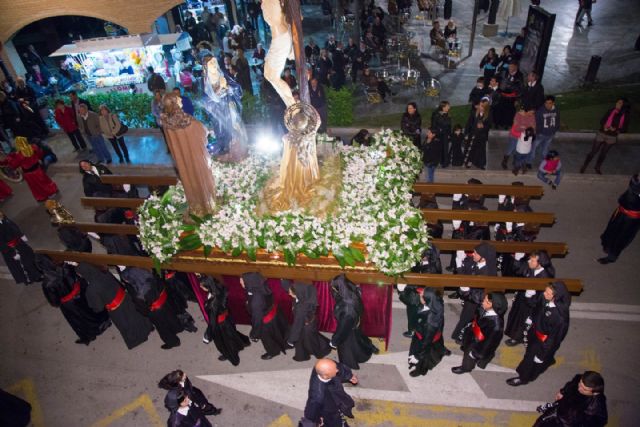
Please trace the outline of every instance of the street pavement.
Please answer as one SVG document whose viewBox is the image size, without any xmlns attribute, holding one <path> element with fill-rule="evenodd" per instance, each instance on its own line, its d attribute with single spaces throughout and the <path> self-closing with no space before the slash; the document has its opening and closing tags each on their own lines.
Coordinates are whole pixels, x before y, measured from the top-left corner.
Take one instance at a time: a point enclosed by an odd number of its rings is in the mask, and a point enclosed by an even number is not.
<svg viewBox="0 0 640 427">
<path fill-rule="evenodd" d="M 539 241 L 566 241 L 570 247 L 568 256 L 554 260 L 558 277 L 581 278 L 586 291 L 573 299 L 571 329 L 557 356 L 558 363 L 533 384 L 513 389 L 505 384 L 523 354 L 523 349 L 501 346 L 492 366 L 457 377 L 449 369 L 460 362 L 461 354 L 449 337 L 461 309 L 458 302 L 447 301 L 445 335 L 453 354 L 425 377 L 409 378 L 406 362 L 409 340 L 402 336 L 406 321 L 402 304 L 394 301 L 392 337 L 388 348 L 360 369 L 361 385 L 347 389 L 357 400 L 355 426 L 498 426 L 531 426 L 536 405 L 552 399 L 556 391 L 576 373 L 591 369 L 603 372 L 612 425 L 627 426 L 640 424 L 636 408 L 640 394 L 640 363 L 636 355 L 640 349 L 640 339 L 636 331 L 640 318 L 640 294 L 637 277 L 640 242 L 637 238 L 614 265 L 601 266 L 594 259 L 600 256 L 599 237 L 633 170 L 637 171 L 640 148 L 636 142 L 615 146 L 603 168 L 606 175 L 573 173 L 590 143 L 589 136 L 567 135 L 558 138 L 559 150 L 568 153 L 563 159 L 570 169 L 557 191 L 546 187 L 544 198 L 531 202 L 534 210 L 556 213 L 556 224 L 542 229 Z M 34 406 L 33 426 L 163 426 L 166 419 L 163 391 L 157 388 L 157 381 L 171 369 L 182 368 L 215 404 L 223 408 L 222 414 L 212 419 L 217 426 L 295 426 L 302 413 L 312 361 L 293 364 L 290 354 L 267 361 L 260 360 L 261 344 L 255 344 L 241 353 L 240 367 L 218 361 L 214 347 L 204 345 L 201 340 L 205 325 L 196 305 L 189 308 L 199 327 L 198 334 L 181 334 L 182 346 L 168 351 L 161 350 L 157 333 L 137 349 L 127 351 L 114 326 L 88 347 L 74 344 L 75 336 L 58 309 L 48 306 L 38 285 L 17 286 L 3 266 L 0 273 L 3 296 L 0 300 L 0 387 L 28 399 Z M 19 224 L 35 248 L 62 249 L 42 205 L 34 201 L 24 183 L 13 185 L 15 195 L 0 207 Z M 63 134 L 49 140 L 61 159 L 49 171 L 60 188 L 59 200 L 81 221 L 92 221 L 92 212 L 79 206 L 82 189 L 76 157 Z M 146 174 L 175 174 L 158 133 L 132 130 L 128 138 L 133 165 L 112 165 L 115 173 Z M 456 169 L 436 170 L 436 182 L 464 182 L 472 175 L 487 183 L 511 183 L 516 177 L 499 169 L 501 136 L 492 136 L 489 152 L 490 163 L 487 171 Z M 528 184 L 538 184 L 532 172 L 517 178 Z M 334 129 L 334 134 L 350 135 L 351 129 Z M 449 198 L 440 198 L 441 208 L 450 207 Z M 495 209 L 496 199 L 488 199 L 488 209 Z M 447 266 L 449 258 L 445 255 L 442 262 Z M 246 325 L 238 328 L 247 334 Z"/>
</svg>

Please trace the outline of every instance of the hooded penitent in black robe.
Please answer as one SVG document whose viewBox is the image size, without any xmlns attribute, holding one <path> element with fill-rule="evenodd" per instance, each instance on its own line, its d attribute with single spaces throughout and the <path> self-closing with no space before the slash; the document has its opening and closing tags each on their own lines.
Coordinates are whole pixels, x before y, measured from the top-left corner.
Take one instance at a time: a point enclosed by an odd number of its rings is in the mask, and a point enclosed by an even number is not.
<svg viewBox="0 0 640 427">
<path fill-rule="evenodd" d="M 526 321 L 532 314 L 537 301 L 536 295 L 540 293 L 533 290 L 516 291 L 513 302 L 508 317 L 504 333 L 514 341 L 523 342 L 524 338 L 524 333 L 527 326 Z M 516 276 L 534 278 L 553 278 L 555 275 L 555 270 L 546 251 L 541 251 L 537 254 L 541 269 L 537 271 L 532 270 L 528 265 L 528 257 L 518 261 L 515 261 L 514 270 Z"/>
<path fill-rule="evenodd" d="M 425 301 L 424 305 L 421 304 L 417 314 L 417 323 L 409 351 L 409 368 L 415 366 L 415 370 L 411 376 L 424 375 L 439 363 L 447 351 L 444 345 L 444 341 L 442 332 L 444 327 L 444 304 L 441 296 L 437 295 L 432 288 L 424 288 L 422 294 Z"/>
<path fill-rule="evenodd" d="M 295 301 L 293 305 L 293 322 L 289 331 L 287 342 L 295 347 L 295 354 L 293 359 L 297 361 L 304 361 L 309 360 L 311 355 L 319 359 L 324 357 L 331 352 L 331 348 L 329 344 L 329 339 L 319 333 L 318 330 L 316 312 L 318 306 L 317 297 L 317 291 L 315 286 L 296 282 L 292 284 L 288 281 L 284 281 L 282 285 L 287 291 L 290 286 L 295 294 Z"/>
<path fill-rule="evenodd" d="M 286 338 L 288 333 L 288 325 L 286 320 L 274 302 L 272 293 L 263 276 L 258 273 L 244 273 L 242 277 L 247 295 L 248 310 L 251 316 L 251 324 L 250 339 L 261 339 L 267 355 L 272 357 L 276 356 L 281 352 L 285 353 L 287 348 Z"/>
<path fill-rule="evenodd" d="M 550 408 L 541 415 L 536 422 L 533 427 L 564 427 L 568 426 L 591 427 L 604 427 L 608 422 L 608 414 L 606 402 L 606 397 L 603 392 L 588 396 L 581 394 L 578 390 L 578 386 L 583 376 L 578 374 L 559 391 L 563 396 L 554 407 Z"/>
<path fill-rule="evenodd" d="M 331 281 L 331 290 L 335 300 L 334 316 L 337 322 L 336 330 L 331 339 L 331 345 L 337 349 L 339 361 L 352 369 L 359 369 L 359 364 L 368 361 L 373 353 L 377 353 L 378 350 L 368 337 L 362 333 L 360 325 L 361 317 L 364 309 L 361 298 L 360 289 L 357 285 L 347 279 L 342 273 Z"/>
<path fill-rule="evenodd" d="M 467 152 L 465 155 L 465 166 L 469 167 L 469 163 L 481 169 L 486 169 L 486 147 L 491 123 L 488 115 L 480 115 L 475 113 L 469 116 L 465 132 L 469 139 L 469 144 Z M 481 123 L 483 127 L 479 127 Z"/>
<path fill-rule="evenodd" d="M 206 289 L 208 293 L 208 297 L 204 305 L 209 319 L 208 326 L 203 337 L 207 341 L 213 341 L 217 349 L 225 360 L 229 360 L 235 367 L 240 363 L 239 352 L 246 347 L 250 345 L 250 341 L 248 337 L 237 330 L 227 307 L 227 288 L 211 277 L 205 276 L 200 277 L 200 286 Z"/>
<path fill-rule="evenodd" d="M 452 334 L 453 340 L 460 340 L 462 330 L 474 317 L 484 298 L 484 290 L 476 288 L 467 288 L 461 287 L 458 292 L 463 302 L 463 309 L 460 315 L 460 318 Z M 485 265 L 480 265 L 473 261 L 472 257 L 466 257 L 460 270 L 458 270 L 460 274 L 493 276 L 497 276 L 496 255 L 495 248 L 488 243 L 484 242 L 475 247 L 475 251 L 485 260 Z"/>
<path fill-rule="evenodd" d="M 478 310 L 478 313 L 471 323 L 466 326 L 463 332 L 463 343 L 461 348 L 464 353 L 462 364 L 462 370 L 469 373 L 476 365 L 481 368 L 484 369 L 493 358 L 503 336 L 504 322 L 504 315 L 507 310 L 507 301 L 503 293 L 497 292 L 492 292 L 489 296 L 493 306 L 491 310 L 485 311 L 481 306 Z"/>
<path fill-rule="evenodd" d="M 324 427 L 343 427 L 343 416 L 353 418 L 352 410 L 355 404 L 352 398 L 346 393 L 342 384 L 350 381 L 353 376 L 351 369 L 343 363 L 336 362 L 338 372 L 330 381 L 326 382 L 321 381 L 315 369 L 312 369 L 309 385 L 308 397 L 304 411 L 303 426 L 306 421 L 310 425 L 319 425 L 322 417 Z"/>
<path fill-rule="evenodd" d="M 146 341 L 153 327 L 149 319 L 143 316 L 137 311 L 132 299 L 112 274 L 107 271 L 102 271 L 93 265 L 81 262 L 77 268 L 78 274 L 88 282 L 86 297 L 88 305 L 96 312 L 101 312 L 107 307 L 108 314 L 115 325 L 120 332 L 128 348 L 131 349 Z M 119 305 L 115 304 L 119 299 L 119 295 L 123 296 Z"/>
<path fill-rule="evenodd" d="M 150 270 L 133 267 L 127 267 L 119 273 L 129 294 L 135 300 L 136 306 L 141 314 L 148 317 L 156 329 L 163 342 L 169 347 L 180 346 L 180 340 L 177 334 L 183 331 L 183 327 L 181 323 L 178 319 L 172 305 L 168 301 L 168 293 Z"/>
<path fill-rule="evenodd" d="M 35 264 L 35 258 L 33 250 L 23 239 L 23 234 L 18 226 L 12 221 L 2 214 L 0 214 L 0 250 L 7 266 L 17 284 L 23 283 L 28 284 L 41 281 L 41 275 Z"/>
<path fill-rule="evenodd" d="M 95 312 L 88 306 L 85 297 L 87 282 L 83 279 L 77 276 L 74 267 L 68 264 L 57 265 L 46 255 L 37 254 L 36 259 L 37 266 L 43 273 L 42 289 L 47 300 L 52 307 L 59 307 L 66 320 L 79 338 L 78 343 L 88 344 L 110 326 L 111 322 L 106 311 Z"/>
<path fill-rule="evenodd" d="M 523 359 L 516 370 L 522 383 L 527 383 L 533 381 L 550 366 L 555 364 L 555 355 L 568 331 L 569 325 L 569 309 L 571 302 L 571 297 L 564 282 L 553 282 L 551 286 L 554 291 L 554 297 L 552 302 L 547 301 L 541 293 L 532 318 L 532 323 L 527 333 L 527 348 Z M 537 364 L 536 359 L 542 362 Z"/>
<path fill-rule="evenodd" d="M 186 331 L 194 333 L 198 331 L 193 318 L 188 311 L 188 301 L 197 302 L 193 289 L 186 274 L 182 272 L 170 271 L 164 270 L 162 279 L 169 296 L 169 301 L 173 306 L 177 316 Z"/>
<path fill-rule="evenodd" d="M 68 227 L 59 227 L 57 232 L 60 239 L 67 249 L 67 250 L 79 252 L 85 252 L 89 253 L 92 252 L 92 244 L 87 234 L 74 227 Z"/>
<path fill-rule="evenodd" d="M 619 206 L 612 215 L 605 230 L 601 236 L 601 242 L 603 249 L 607 254 L 607 259 L 611 262 L 615 261 L 622 251 L 632 242 L 640 227 L 640 178 L 637 173 L 630 180 L 629 187 L 625 193 L 620 196 L 618 200 Z"/>
<path fill-rule="evenodd" d="M 408 324 L 408 332 L 414 332 L 417 321 L 417 312 L 421 305 L 416 286 L 408 285 L 402 291 L 398 291 L 400 301 L 404 303 L 406 307 Z M 431 244 L 428 249 L 423 252 L 421 259 L 417 265 L 412 268 L 412 272 L 431 274 L 442 274 L 442 266 L 440 258 L 440 253 L 438 249 L 435 245 Z"/>
</svg>

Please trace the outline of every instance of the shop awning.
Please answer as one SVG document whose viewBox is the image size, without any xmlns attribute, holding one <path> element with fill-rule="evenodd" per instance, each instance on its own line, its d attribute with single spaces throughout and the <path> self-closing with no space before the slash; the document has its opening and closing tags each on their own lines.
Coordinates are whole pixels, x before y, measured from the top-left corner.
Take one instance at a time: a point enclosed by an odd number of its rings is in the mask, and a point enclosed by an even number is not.
<svg viewBox="0 0 640 427">
<path fill-rule="evenodd" d="M 64 45 L 49 55 L 51 57 L 102 51 L 117 50 L 132 48 L 138 48 L 156 45 L 171 45 L 175 44 L 180 40 L 188 37 L 188 33 L 174 33 L 166 34 L 144 33 L 142 34 L 98 38 L 74 41 L 74 43 Z"/>
</svg>

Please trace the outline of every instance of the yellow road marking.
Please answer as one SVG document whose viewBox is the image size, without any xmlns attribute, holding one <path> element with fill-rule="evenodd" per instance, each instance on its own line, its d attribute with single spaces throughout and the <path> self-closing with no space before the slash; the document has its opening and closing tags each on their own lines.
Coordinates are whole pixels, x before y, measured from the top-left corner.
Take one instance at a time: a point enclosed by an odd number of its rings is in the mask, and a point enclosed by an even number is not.
<svg viewBox="0 0 640 427">
<path fill-rule="evenodd" d="M 151 426 L 162 427 L 167 424 L 161 420 L 151 399 L 148 394 L 142 394 L 132 402 L 122 407 L 115 410 L 108 416 L 94 423 L 91 427 L 105 427 L 111 424 L 115 421 L 123 417 L 129 413 L 134 412 L 140 408 L 148 415 Z"/>
<path fill-rule="evenodd" d="M 578 365 L 586 370 L 596 371 L 600 372 L 602 367 L 600 358 L 596 351 L 592 349 L 583 351 L 583 358 Z"/>
<path fill-rule="evenodd" d="M 269 424 L 268 425 L 267 427 L 294 427 L 294 423 L 289 416 L 286 413 L 281 416 Z"/>
<path fill-rule="evenodd" d="M 41 406 L 35 390 L 35 386 L 33 380 L 30 378 L 26 378 L 12 385 L 5 390 L 8 392 L 22 397 L 31 404 L 31 424 L 35 427 L 44 427 L 44 418 Z"/>
</svg>

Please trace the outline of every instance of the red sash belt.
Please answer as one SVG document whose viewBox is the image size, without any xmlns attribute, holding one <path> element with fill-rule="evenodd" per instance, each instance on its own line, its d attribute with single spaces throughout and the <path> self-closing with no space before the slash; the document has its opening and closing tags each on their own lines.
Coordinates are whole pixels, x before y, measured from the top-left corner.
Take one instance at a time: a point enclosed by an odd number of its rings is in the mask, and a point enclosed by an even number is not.
<svg viewBox="0 0 640 427">
<path fill-rule="evenodd" d="M 547 340 L 548 336 L 548 335 L 542 333 L 536 329 L 535 328 L 535 333 L 537 337 L 541 342 L 545 342 Z"/>
<path fill-rule="evenodd" d="M 619 206 L 617 211 L 628 217 L 635 219 L 640 219 L 640 211 L 628 210 L 621 206 Z"/>
<path fill-rule="evenodd" d="M 113 300 L 109 303 L 105 305 L 105 308 L 109 311 L 113 311 L 117 309 L 122 303 L 124 299 L 126 294 L 123 288 L 121 287 L 120 286 Z"/>
<path fill-rule="evenodd" d="M 438 341 L 442 336 L 442 332 L 440 331 L 438 331 L 435 335 L 433 339 L 432 338 L 432 343 L 434 343 Z"/>
<path fill-rule="evenodd" d="M 277 308 L 275 304 L 274 304 L 268 313 L 264 316 L 263 317 L 263 323 L 266 324 L 272 321 L 276 314 L 277 310 Z"/>
<path fill-rule="evenodd" d="M 8 242 L 7 245 L 10 248 L 14 248 L 17 246 L 21 239 L 20 237 L 13 239 Z"/>
<path fill-rule="evenodd" d="M 415 332 L 416 337 L 420 340 L 423 340 L 423 335 L 420 333 L 416 331 Z"/>
<path fill-rule="evenodd" d="M 472 327 L 473 333 L 477 341 L 484 341 L 485 337 L 481 330 L 481 329 L 477 323 L 476 319 L 475 318 L 472 322 Z"/>
<path fill-rule="evenodd" d="M 219 324 L 223 323 L 226 319 L 228 315 L 228 310 L 225 310 L 225 311 L 217 316 L 217 323 Z M 263 320 L 264 322 L 264 319 Z"/>
<path fill-rule="evenodd" d="M 167 299 L 167 294 L 166 289 L 163 289 L 160 294 L 158 298 L 153 302 L 151 303 L 150 307 L 150 311 L 155 311 L 159 310 L 163 306 Z"/>
<path fill-rule="evenodd" d="M 176 273 L 175 271 L 169 271 L 165 273 L 165 279 L 168 280 L 174 277 Z"/>
<path fill-rule="evenodd" d="M 80 283 L 81 282 L 78 281 L 74 282 L 72 290 L 66 295 L 61 298 L 61 303 L 66 303 L 70 301 L 80 294 L 81 288 Z"/>
</svg>

